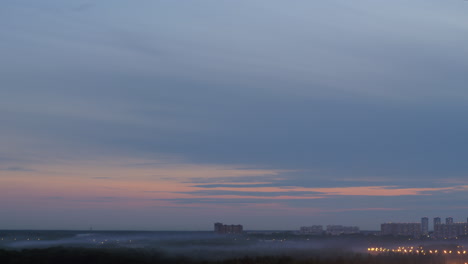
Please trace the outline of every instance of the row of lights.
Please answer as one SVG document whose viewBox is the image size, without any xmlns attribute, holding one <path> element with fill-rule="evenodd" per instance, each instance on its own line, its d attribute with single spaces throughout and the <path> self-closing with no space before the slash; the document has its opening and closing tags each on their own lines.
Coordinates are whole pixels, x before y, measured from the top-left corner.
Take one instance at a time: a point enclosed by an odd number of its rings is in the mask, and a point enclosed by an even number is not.
<svg viewBox="0 0 468 264">
<path fill-rule="evenodd" d="M 397 249 L 393 249 L 381 248 L 383 247 L 377 248 L 378 247 L 374 248 L 368 248 L 369 253 L 370 252 L 389 252 L 410 253 L 415 253 L 419 254 L 420 253 L 425 255 L 426 253 L 433 254 L 438 254 L 440 250 L 423 250 L 420 246 L 419 249 L 414 249 L 414 247 L 410 247 L 406 248 L 404 247 L 400 247 Z M 447 254 L 454 254 L 463 255 L 467 254 L 467 251 L 459 251 L 445 250 L 441 250 L 440 253 Z"/>
</svg>

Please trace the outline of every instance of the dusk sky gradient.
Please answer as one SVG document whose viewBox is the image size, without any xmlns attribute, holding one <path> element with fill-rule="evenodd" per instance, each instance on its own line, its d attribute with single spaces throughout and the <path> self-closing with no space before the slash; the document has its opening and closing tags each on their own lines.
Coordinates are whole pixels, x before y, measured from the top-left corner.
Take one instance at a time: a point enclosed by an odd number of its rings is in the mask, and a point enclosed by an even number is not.
<svg viewBox="0 0 468 264">
<path fill-rule="evenodd" d="M 468 2 L 460 0 L 312 0 L 279 1 L 275 0 L 205 0 L 195 1 L 149 0 L 130 1 L 118 0 L 2 0 L 0 11 L 0 229 L 88 229 L 91 225 L 97 230 L 211 230 L 213 223 L 242 224 L 246 230 L 271 229 L 293 230 L 305 225 L 326 224 L 356 225 L 363 229 L 378 230 L 383 222 L 417 222 L 422 217 L 454 217 L 456 221 L 467 221 L 468 207 Z"/>
</svg>

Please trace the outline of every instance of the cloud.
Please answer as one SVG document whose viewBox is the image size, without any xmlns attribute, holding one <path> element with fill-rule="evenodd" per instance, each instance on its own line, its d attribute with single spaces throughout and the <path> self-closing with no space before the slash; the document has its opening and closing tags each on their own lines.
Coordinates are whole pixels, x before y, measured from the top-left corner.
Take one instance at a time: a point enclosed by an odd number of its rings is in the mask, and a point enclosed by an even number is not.
<svg viewBox="0 0 468 264">
<path fill-rule="evenodd" d="M 248 185 L 241 187 L 224 186 L 220 187 L 210 187 L 209 189 L 212 193 L 213 191 L 242 192 L 268 193 L 283 192 L 293 194 L 297 193 L 301 194 L 305 192 L 319 194 L 317 195 L 338 196 L 396 196 L 429 195 L 436 192 L 448 192 L 463 191 L 468 189 L 468 186 L 460 186 L 436 188 L 403 188 L 396 186 L 370 186 L 348 187 L 318 188 L 308 188 L 291 186 L 273 187 L 265 187 L 249 186 Z"/>
<path fill-rule="evenodd" d="M 288 196 L 268 197 L 248 196 L 226 195 L 221 196 L 201 197 L 186 198 L 170 199 L 165 199 L 168 201 L 183 204 L 250 204 L 255 205 L 260 204 L 277 204 L 278 201 L 299 200 L 321 199 L 323 197 L 302 197 Z"/>
<path fill-rule="evenodd" d="M 376 207 L 378 208 L 374 208 L 370 207 L 372 208 L 350 208 L 332 209 L 325 209 L 322 211 L 327 212 L 346 212 L 363 211 L 398 211 L 405 210 L 407 209 L 399 208 L 382 208 Z"/>
<path fill-rule="evenodd" d="M 465 201 L 468 141 L 466 72 L 468 57 L 466 26 L 468 22 L 463 2 L 393 1 L 298 1 L 293 4 L 275 0 L 190 2 L 165 1 L 117 2 L 108 0 L 75 2 L 48 0 L 44 1 L 8 1 L 2 5 L 1 22 L 5 29 L 0 38 L 0 115 L 1 199 L 19 207 L 39 197 L 67 197 L 53 206 L 88 197 L 127 197 L 133 207 L 144 207 L 159 200 L 161 209 L 175 201 L 257 201 L 265 205 L 268 199 L 275 199 L 276 205 L 303 209 L 312 205 L 317 210 L 327 207 L 340 209 L 342 204 L 355 208 L 386 208 L 396 202 L 401 209 L 407 202 L 418 213 L 430 204 L 458 204 Z M 93 201 L 82 205 L 92 207 Z"/>
<path fill-rule="evenodd" d="M 1 168 L 0 169 L 2 171 L 19 172 L 34 172 L 35 170 L 23 167 L 15 166 L 11 166 L 13 167 Z"/>
<path fill-rule="evenodd" d="M 222 184 L 207 184 L 197 185 L 193 185 L 193 187 L 204 188 L 210 189 L 211 188 L 251 188 L 266 187 L 273 186 L 273 183 L 263 182 L 265 183 L 259 182 L 246 183 L 244 182 L 228 182 L 230 183 Z"/>
<path fill-rule="evenodd" d="M 211 195 L 221 197 L 225 195 L 230 196 L 236 195 L 237 196 L 246 196 L 269 197 L 274 197 L 289 196 L 293 195 L 299 198 L 304 197 L 306 198 L 310 196 L 323 198 L 323 193 L 317 192 L 304 192 L 296 191 L 292 192 L 288 191 L 278 192 L 258 192 L 254 189 L 251 189 L 251 191 L 237 191 L 215 190 L 211 190 L 203 190 L 188 192 L 180 192 L 182 193 L 194 195 L 199 196 L 209 196 Z"/>
<path fill-rule="evenodd" d="M 49 197 L 45 197 L 46 199 L 57 200 L 61 200 L 66 198 L 63 196 L 50 196 Z"/>
</svg>

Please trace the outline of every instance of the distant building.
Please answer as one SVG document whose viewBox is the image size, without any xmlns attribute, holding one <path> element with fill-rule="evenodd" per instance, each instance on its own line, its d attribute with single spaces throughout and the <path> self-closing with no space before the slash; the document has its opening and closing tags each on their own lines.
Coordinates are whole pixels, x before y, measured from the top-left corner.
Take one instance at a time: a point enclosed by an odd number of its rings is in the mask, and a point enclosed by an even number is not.
<svg viewBox="0 0 468 264">
<path fill-rule="evenodd" d="M 427 237 L 429 234 L 429 221 L 428 217 L 423 217 L 421 220 L 421 229 L 422 235 Z"/>
<path fill-rule="evenodd" d="M 215 223 L 214 225 L 214 229 L 215 233 L 222 234 L 239 234 L 243 232 L 243 226 L 241 225 L 225 225 L 221 223 Z"/>
<path fill-rule="evenodd" d="M 333 225 L 328 225 L 326 231 L 327 234 L 337 236 L 337 235 L 346 234 L 356 234 L 360 233 L 359 227 L 355 226 L 351 226 Z"/>
<path fill-rule="evenodd" d="M 421 224 L 422 223 L 385 223 L 381 224 L 381 235 L 405 236 L 411 236 L 416 238 L 420 237 L 422 233 Z"/>
<path fill-rule="evenodd" d="M 461 236 L 467 236 L 468 234 L 468 222 L 454 223 L 452 217 L 448 217 L 445 224 L 440 223 L 440 217 L 438 221 L 437 222 L 434 218 L 434 238 L 439 239 L 448 239 L 457 238 Z"/>
<path fill-rule="evenodd" d="M 221 223 L 215 223 L 214 225 L 214 229 L 215 233 L 222 233 L 222 232 L 224 228 L 223 229 L 223 224 Z"/>
<path fill-rule="evenodd" d="M 360 234 L 367 236 L 376 236 L 380 235 L 381 232 L 376 230 L 360 230 Z"/>
<path fill-rule="evenodd" d="M 381 224 L 381 235 L 406 236 L 412 236 L 416 238 L 429 236 L 429 221 L 428 217 L 421 218 L 421 223 L 387 223 Z M 454 222 L 454 218 L 450 217 L 445 218 L 445 223 L 442 223 L 440 216 L 433 219 L 434 231 L 431 236 L 436 239 L 455 239 L 461 237 L 468 237 L 468 217 L 466 222 Z"/>
<path fill-rule="evenodd" d="M 441 218 L 439 217 L 435 217 L 433 221 L 434 229 L 435 230 L 436 230 L 436 226 L 441 224 Z"/>
<path fill-rule="evenodd" d="M 300 227 L 300 234 L 315 235 L 323 235 L 324 232 L 323 227 L 322 225 L 314 225 L 312 226 L 306 226 Z"/>
</svg>

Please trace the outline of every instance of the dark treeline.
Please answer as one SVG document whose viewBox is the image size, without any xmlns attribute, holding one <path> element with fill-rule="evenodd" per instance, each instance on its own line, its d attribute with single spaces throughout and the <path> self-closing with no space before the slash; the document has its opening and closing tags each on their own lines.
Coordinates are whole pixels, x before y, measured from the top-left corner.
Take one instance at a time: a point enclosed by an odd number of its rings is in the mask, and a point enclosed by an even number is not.
<svg viewBox="0 0 468 264">
<path fill-rule="evenodd" d="M 381 255 L 357 254 L 348 254 L 344 256 L 339 255 L 335 256 L 318 256 L 301 258 L 286 256 L 268 256 L 244 257 L 220 260 L 207 260 L 190 258 L 186 256 L 171 256 L 157 250 L 151 249 L 136 249 L 126 248 L 112 249 L 80 248 L 55 247 L 44 249 L 24 249 L 19 251 L 11 250 L 0 250 L 0 263 L 5 264 L 81 264 L 124 264 L 128 263 L 137 264 L 155 264 L 159 263 L 163 264 L 177 264 L 181 263 L 194 264 L 305 264 L 414 264 L 433 264 L 464 263 L 463 259 L 450 259 L 441 255 L 413 255 L 391 254 Z"/>
</svg>

